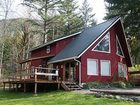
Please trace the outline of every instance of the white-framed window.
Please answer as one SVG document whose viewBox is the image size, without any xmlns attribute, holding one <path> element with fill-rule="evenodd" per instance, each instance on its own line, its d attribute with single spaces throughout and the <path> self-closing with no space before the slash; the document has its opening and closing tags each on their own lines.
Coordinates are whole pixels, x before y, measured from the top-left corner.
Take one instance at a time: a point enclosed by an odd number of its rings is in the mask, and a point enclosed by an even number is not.
<svg viewBox="0 0 140 105">
<path fill-rule="evenodd" d="M 123 51 L 121 45 L 117 36 L 116 34 L 116 46 L 117 50 L 116 54 L 120 56 L 124 57 Z"/>
<path fill-rule="evenodd" d="M 118 63 L 118 76 L 121 77 L 126 77 L 127 75 L 127 68 L 126 64 Z"/>
<path fill-rule="evenodd" d="M 111 65 L 109 60 L 102 60 L 100 61 L 101 69 L 101 76 L 111 76 Z"/>
<path fill-rule="evenodd" d="M 46 51 L 47 54 L 50 53 L 50 46 L 47 46 Z"/>
<path fill-rule="evenodd" d="M 98 75 L 98 60 L 96 59 L 87 59 L 87 75 Z"/>
<path fill-rule="evenodd" d="M 127 77 L 127 68 L 126 64 L 123 65 L 124 77 Z"/>
<path fill-rule="evenodd" d="M 109 32 L 100 40 L 102 41 L 98 41 L 100 42 L 91 50 L 94 51 L 99 52 L 103 52 L 110 53 L 111 50 L 109 49 L 111 49 L 110 44 L 110 33 Z"/>
</svg>

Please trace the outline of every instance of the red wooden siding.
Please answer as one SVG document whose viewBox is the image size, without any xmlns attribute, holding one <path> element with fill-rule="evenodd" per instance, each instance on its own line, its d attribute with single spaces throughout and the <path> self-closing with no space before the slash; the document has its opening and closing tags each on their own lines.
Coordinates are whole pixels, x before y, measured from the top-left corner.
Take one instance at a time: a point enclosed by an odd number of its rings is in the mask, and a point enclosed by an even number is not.
<svg viewBox="0 0 140 105">
<path fill-rule="evenodd" d="M 47 46 L 40 48 L 31 52 L 31 59 L 34 58 L 40 57 L 47 56 L 56 55 L 57 54 L 67 45 L 73 40 L 75 36 L 74 36 L 67 38 L 53 43 L 49 45 L 50 47 L 50 53 L 48 53 L 46 52 Z M 43 59 L 39 58 L 39 60 L 35 60 L 31 61 L 31 66 L 36 66 L 41 65 L 42 61 L 42 60 Z"/>
<path fill-rule="evenodd" d="M 39 59 L 31 61 L 31 66 L 38 67 L 40 65 L 41 65 L 42 62 L 41 59 Z"/>
<path fill-rule="evenodd" d="M 48 45 L 50 46 L 50 53 L 48 53 L 46 52 L 47 46 L 44 47 L 36 50 L 34 51 L 32 51 L 31 56 L 31 58 L 33 58 L 45 56 L 54 55 L 56 51 L 55 46 L 56 42 L 55 44 Z"/>
<path fill-rule="evenodd" d="M 87 82 L 96 81 L 100 81 L 104 82 L 109 81 L 107 82 L 118 79 L 119 78 L 116 78 L 116 75 L 118 75 L 118 62 L 120 62 L 124 64 L 126 64 L 126 62 L 125 58 L 121 57 L 116 54 L 117 50 L 116 45 L 116 35 L 119 30 L 118 29 L 117 31 L 115 26 L 113 27 L 107 32 L 97 41 L 96 40 L 96 44 L 95 42 L 94 45 L 90 48 L 81 56 L 82 70 L 82 81 L 83 83 Z M 111 49 L 111 53 L 105 53 L 92 51 L 92 50 L 97 44 L 109 31 L 110 33 L 110 41 Z M 97 76 L 91 76 L 87 75 L 87 60 L 88 58 L 93 59 L 97 59 L 98 61 L 98 68 L 99 72 Z M 111 76 L 101 76 L 100 73 L 100 60 L 110 60 L 111 64 Z"/>
</svg>

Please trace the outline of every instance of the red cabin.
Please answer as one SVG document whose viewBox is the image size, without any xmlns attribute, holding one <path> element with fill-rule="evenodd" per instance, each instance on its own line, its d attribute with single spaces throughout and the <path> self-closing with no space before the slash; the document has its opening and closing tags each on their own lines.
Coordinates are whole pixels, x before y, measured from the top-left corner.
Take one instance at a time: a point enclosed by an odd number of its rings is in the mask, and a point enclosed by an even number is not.
<svg viewBox="0 0 140 105">
<path fill-rule="evenodd" d="M 104 82 L 108 82 L 124 80 L 128 80 L 128 67 L 132 67 L 131 59 L 122 23 L 120 18 L 117 17 L 92 27 L 86 29 L 81 32 L 77 33 L 57 39 L 40 46 L 36 47 L 31 50 L 31 58 L 22 62 L 22 69 L 17 72 L 13 74 L 13 81 L 4 82 L 4 85 L 9 82 L 9 88 L 11 83 L 16 84 L 17 90 L 20 83 L 22 88 L 23 86 L 25 92 L 27 85 L 30 89 L 33 83 L 35 87 L 34 90 L 35 94 L 37 91 L 37 84 L 48 84 L 52 83 L 54 84 L 58 84 L 58 89 L 60 88 L 60 84 L 65 90 L 69 90 L 72 83 L 75 83 L 72 85 L 79 86 L 75 84 L 77 83 L 80 85 L 84 83 L 96 81 Z M 71 83 L 70 85 L 67 83 Z"/>
<path fill-rule="evenodd" d="M 121 80 L 127 80 L 128 78 L 128 67 L 132 66 L 131 60 L 128 47 L 121 20 L 119 17 L 117 17 L 92 27 L 88 28 L 81 32 L 54 40 L 45 44 L 32 49 L 31 52 L 30 66 L 38 67 L 57 68 L 58 70 L 58 74 L 59 78 L 63 81 L 71 81 L 79 83 L 79 84 L 84 83 L 95 81 L 107 82 Z"/>
</svg>

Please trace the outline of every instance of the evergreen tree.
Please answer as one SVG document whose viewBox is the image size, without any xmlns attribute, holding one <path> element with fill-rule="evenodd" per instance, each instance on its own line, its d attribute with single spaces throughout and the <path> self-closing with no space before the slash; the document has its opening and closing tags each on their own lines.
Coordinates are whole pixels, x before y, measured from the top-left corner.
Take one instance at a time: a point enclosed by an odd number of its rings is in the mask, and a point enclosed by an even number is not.
<svg viewBox="0 0 140 105">
<path fill-rule="evenodd" d="M 64 35 L 67 35 L 80 31 L 82 27 L 82 20 L 80 16 L 79 17 L 77 12 L 76 14 L 76 12 L 78 8 L 78 6 L 76 6 L 76 4 L 75 0 L 63 0 L 62 2 L 61 0 L 61 5 L 59 9 L 60 17 L 63 23 Z"/>
<path fill-rule="evenodd" d="M 60 0 L 24 0 L 25 2 L 23 4 L 32 8 L 36 11 L 37 11 L 38 15 L 40 16 L 43 21 L 43 25 L 42 23 L 35 23 L 35 25 L 37 25 L 41 27 L 40 29 L 44 29 L 39 32 L 43 34 L 41 34 L 42 36 L 42 43 L 44 43 L 48 41 L 48 32 L 50 28 L 49 29 L 49 25 L 52 25 L 54 20 L 56 19 L 50 15 L 50 12 L 55 10 L 59 6 Z"/>
<path fill-rule="evenodd" d="M 136 63 L 140 63 L 140 62 L 139 58 L 140 60 L 139 54 L 140 56 L 140 49 L 139 51 L 140 47 L 139 47 L 140 45 L 140 0 L 105 0 L 107 3 L 106 7 L 107 7 L 108 12 L 106 17 L 105 18 L 107 19 L 117 16 L 123 17 L 122 18 L 124 22 L 125 34 L 126 32 L 126 34 L 129 39 L 129 43 L 131 47 L 132 51 L 131 53 L 134 59 L 135 64 Z"/>
<path fill-rule="evenodd" d="M 82 19 L 84 23 L 84 28 L 88 27 L 89 26 L 97 24 L 96 23 L 95 19 L 94 21 L 94 15 L 96 15 L 91 12 L 93 12 L 92 9 L 88 3 L 88 1 L 86 0 L 84 0 L 82 4 L 82 7 L 80 9 Z"/>
</svg>

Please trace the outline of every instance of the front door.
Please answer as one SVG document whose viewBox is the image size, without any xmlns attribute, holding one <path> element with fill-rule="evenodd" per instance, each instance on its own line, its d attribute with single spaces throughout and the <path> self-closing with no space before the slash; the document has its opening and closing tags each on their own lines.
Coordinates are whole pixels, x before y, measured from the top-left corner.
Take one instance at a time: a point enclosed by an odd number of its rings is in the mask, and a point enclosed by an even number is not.
<svg viewBox="0 0 140 105">
<path fill-rule="evenodd" d="M 66 63 L 65 66 L 65 80 L 67 81 L 71 81 L 72 82 L 76 81 L 76 66 L 74 62 L 69 62 L 71 63 Z"/>
</svg>

